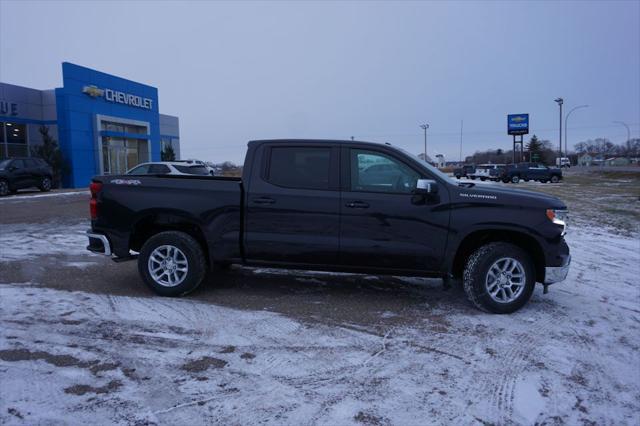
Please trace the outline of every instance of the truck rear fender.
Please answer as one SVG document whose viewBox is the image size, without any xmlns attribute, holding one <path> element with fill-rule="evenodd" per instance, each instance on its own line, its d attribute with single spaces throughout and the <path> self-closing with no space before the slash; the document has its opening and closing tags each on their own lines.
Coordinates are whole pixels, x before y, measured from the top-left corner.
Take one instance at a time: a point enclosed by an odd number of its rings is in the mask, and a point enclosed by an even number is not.
<svg viewBox="0 0 640 426">
<path fill-rule="evenodd" d="M 194 238 L 200 245 L 207 259 L 209 259 L 209 253 L 207 241 L 200 225 L 193 219 L 179 214 L 168 212 L 157 212 L 146 215 L 144 215 L 134 223 L 130 237 L 129 244 L 130 250 L 139 251 L 144 244 L 149 238 L 158 233 L 171 230 L 185 232 Z"/>
</svg>

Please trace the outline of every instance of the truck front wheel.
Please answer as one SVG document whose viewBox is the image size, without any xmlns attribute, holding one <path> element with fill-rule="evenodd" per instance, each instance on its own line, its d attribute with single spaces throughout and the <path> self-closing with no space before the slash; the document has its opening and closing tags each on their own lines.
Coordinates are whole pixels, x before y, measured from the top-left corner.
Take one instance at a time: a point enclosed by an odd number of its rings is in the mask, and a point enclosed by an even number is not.
<svg viewBox="0 0 640 426">
<path fill-rule="evenodd" d="M 202 281 L 207 271 L 206 261 L 202 250 L 198 242 L 192 237 L 184 232 L 174 231 L 165 231 L 157 234 L 147 240 L 141 249 L 138 260 L 139 273 L 147 285 L 157 294 L 171 297 L 184 295 L 196 289 Z"/>
<path fill-rule="evenodd" d="M 526 304 L 533 292 L 535 284 L 534 268 L 530 256 L 520 248 L 512 244 L 501 242 L 495 242 L 484 245 L 471 254 L 466 263 L 463 276 L 465 293 L 470 301 L 479 309 L 493 313 L 504 314 L 516 311 Z"/>
</svg>

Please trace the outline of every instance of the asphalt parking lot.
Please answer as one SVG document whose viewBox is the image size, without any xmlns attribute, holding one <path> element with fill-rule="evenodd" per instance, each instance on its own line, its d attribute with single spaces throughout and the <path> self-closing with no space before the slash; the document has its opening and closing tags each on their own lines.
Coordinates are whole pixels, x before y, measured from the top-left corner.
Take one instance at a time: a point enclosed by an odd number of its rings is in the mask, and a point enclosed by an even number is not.
<svg viewBox="0 0 640 426">
<path fill-rule="evenodd" d="M 117 263 L 85 251 L 89 193 L 22 194 L 0 200 L 0 376 L 0 422 L 4 424 L 84 423 L 97 418 L 121 424 L 242 424 L 259 422 L 281 424 L 422 424 L 427 419 L 446 424 L 528 424 L 599 423 L 633 424 L 640 409 L 640 289 L 640 246 L 636 219 L 640 211 L 637 201 L 638 175 L 611 176 L 596 186 L 568 179 L 565 186 L 519 185 L 534 190 L 567 192 L 569 207 L 577 211 L 568 240 L 575 259 L 568 279 L 544 295 L 539 287 L 527 307 L 510 316 L 488 315 L 475 310 L 457 287 L 444 291 L 440 280 L 306 272 L 234 267 L 210 277 L 197 291 L 183 299 L 163 299 L 152 294 L 139 279 L 135 262 Z M 621 212 L 604 214 L 599 210 L 610 208 L 611 196 L 627 201 Z"/>
</svg>

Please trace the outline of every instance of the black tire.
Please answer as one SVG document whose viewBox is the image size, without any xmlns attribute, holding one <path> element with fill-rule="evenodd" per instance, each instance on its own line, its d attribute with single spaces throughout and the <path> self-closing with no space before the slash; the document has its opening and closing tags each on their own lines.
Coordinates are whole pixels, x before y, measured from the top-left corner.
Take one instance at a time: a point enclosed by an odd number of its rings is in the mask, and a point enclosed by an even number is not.
<svg viewBox="0 0 640 426">
<path fill-rule="evenodd" d="M 455 178 L 457 179 L 461 179 L 461 176 L 460 175 L 456 175 Z"/>
<path fill-rule="evenodd" d="M 511 181 L 507 178 L 503 178 L 502 181 L 504 183 L 508 183 Z"/>
<path fill-rule="evenodd" d="M 486 182 L 486 178 L 482 177 L 479 179 L 484 182 L 485 180 Z"/>
<path fill-rule="evenodd" d="M 522 179 L 525 181 L 523 182 L 528 182 L 531 180 L 527 178 Z"/>
<path fill-rule="evenodd" d="M 553 183 L 558 183 L 560 179 L 559 180 L 559 176 L 555 175 L 553 175 L 552 177 L 551 175 L 550 182 Z"/>
<path fill-rule="evenodd" d="M 475 176 L 471 176 L 470 178 L 471 180 L 475 180 L 477 178 Z"/>
<path fill-rule="evenodd" d="M 540 179 L 539 181 L 542 183 L 547 183 L 547 180 L 545 179 Z"/>
<path fill-rule="evenodd" d="M 503 242 L 495 242 L 484 245 L 471 254 L 466 262 L 463 275 L 464 290 L 469 300 L 478 308 L 485 311 L 498 314 L 505 314 L 515 312 L 527 303 L 533 292 L 535 285 L 535 269 L 530 256 L 518 246 Z M 523 289 L 513 301 L 507 302 L 499 302 L 493 299 L 487 288 L 487 277 L 492 265 L 504 258 L 509 258 L 517 260 L 523 268 L 525 276 Z"/>
<path fill-rule="evenodd" d="M 49 192 L 51 189 L 52 183 L 51 178 L 50 178 L 46 176 L 42 178 L 40 183 L 39 188 L 42 192 Z"/>
<path fill-rule="evenodd" d="M 207 263 L 202 249 L 198 242 L 192 237 L 185 233 L 177 231 L 166 231 L 157 234 L 147 240 L 141 249 L 138 260 L 138 266 L 139 272 L 145 283 L 158 295 L 172 297 L 184 295 L 196 289 L 202 282 L 207 272 Z M 180 250 L 186 259 L 188 269 L 185 276 L 180 283 L 174 286 L 166 286 L 158 282 L 152 277 L 149 265 L 149 259 L 154 250 L 162 246 L 172 246 Z"/>
<path fill-rule="evenodd" d="M 0 180 L 0 196 L 8 196 L 11 191 L 8 182 L 5 180 Z"/>
<path fill-rule="evenodd" d="M 515 184 L 519 183 L 520 177 L 517 175 L 515 175 L 511 177 L 511 182 Z"/>
</svg>

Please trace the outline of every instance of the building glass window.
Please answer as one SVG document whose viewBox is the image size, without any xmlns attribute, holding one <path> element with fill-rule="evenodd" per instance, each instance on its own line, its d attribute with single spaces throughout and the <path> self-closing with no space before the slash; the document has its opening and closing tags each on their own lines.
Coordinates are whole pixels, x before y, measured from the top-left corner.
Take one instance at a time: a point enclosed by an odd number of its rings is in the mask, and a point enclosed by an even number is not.
<svg viewBox="0 0 640 426">
<path fill-rule="evenodd" d="M 22 124 L 8 122 L 6 125 L 7 143 L 15 143 L 26 144 L 27 139 L 26 136 L 26 125 Z"/>
<path fill-rule="evenodd" d="M 147 127 L 145 126 L 134 125 L 101 120 L 101 130 L 121 133 L 140 134 L 147 134 Z"/>
<path fill-rule="evenodd" d="M 27 125 L 11 122 L 2 122 L 0 125 L 0 158 L 22 156 L 28 156 L 29 154 L 28 144 Z"/>
</svg>

